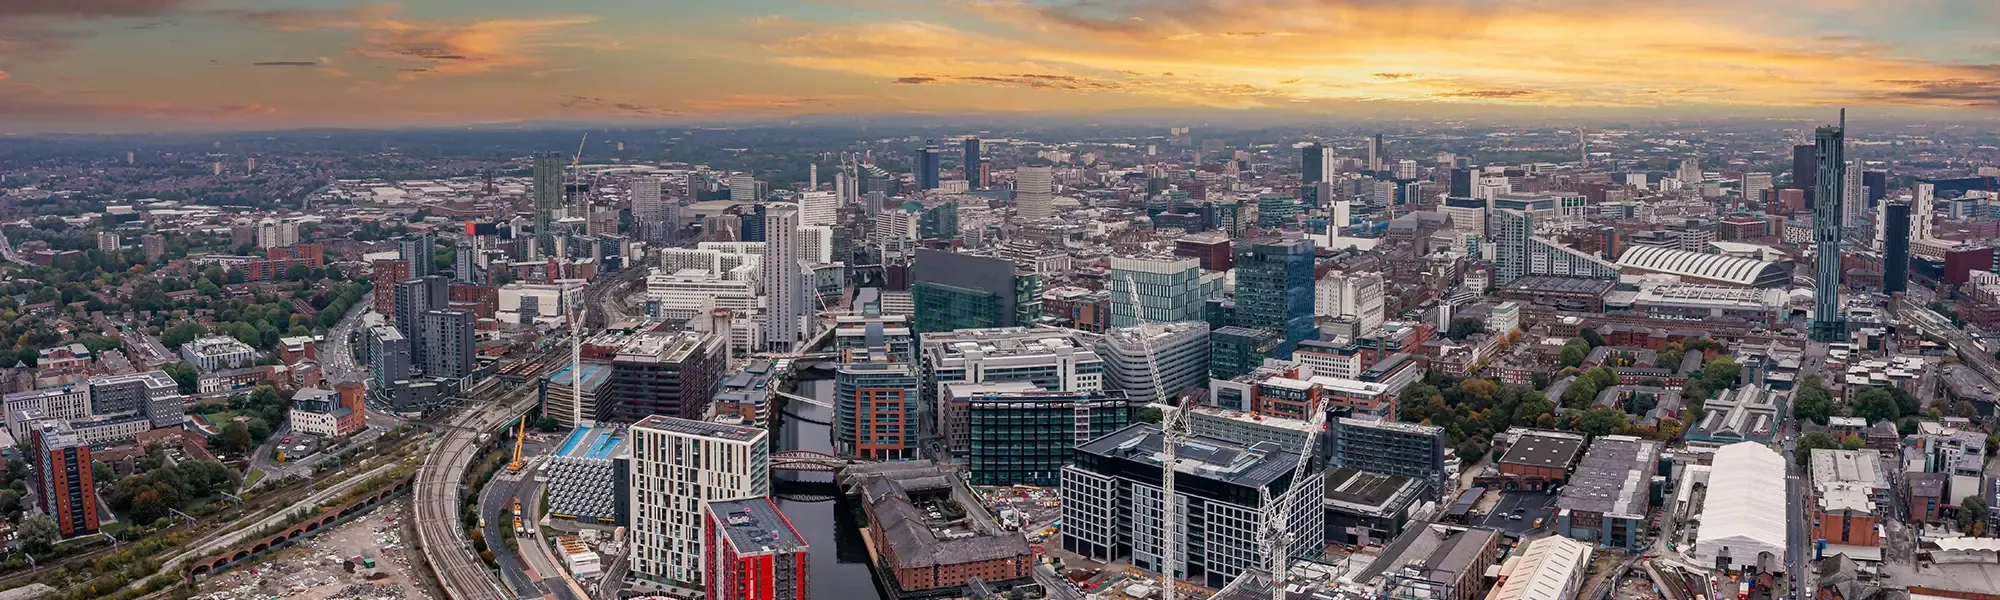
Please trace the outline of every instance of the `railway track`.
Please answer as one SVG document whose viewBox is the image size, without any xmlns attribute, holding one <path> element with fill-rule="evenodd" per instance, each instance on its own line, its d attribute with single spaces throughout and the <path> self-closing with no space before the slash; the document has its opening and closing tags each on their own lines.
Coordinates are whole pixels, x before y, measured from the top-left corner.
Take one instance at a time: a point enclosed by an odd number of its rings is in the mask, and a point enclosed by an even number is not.
<svg viewBox="0 0 2000 600">
<path fill-rule="evenodd" d="M 508 600 L 513 597 L 475 552 L 460 523 L 460 507 L 467 468 L 477 452 L 479 435 L 511 421 L 527 408 L 532 398 L 522 390 L 506 397 L 506 409 L 496 413 L 491 407 L 467 409 L 457 414 L 437 450 L 428 457 L 418 473 L 413 506 L 420 542 L 427 561 L 448 597 L 458 600 Z"/>
</svg>

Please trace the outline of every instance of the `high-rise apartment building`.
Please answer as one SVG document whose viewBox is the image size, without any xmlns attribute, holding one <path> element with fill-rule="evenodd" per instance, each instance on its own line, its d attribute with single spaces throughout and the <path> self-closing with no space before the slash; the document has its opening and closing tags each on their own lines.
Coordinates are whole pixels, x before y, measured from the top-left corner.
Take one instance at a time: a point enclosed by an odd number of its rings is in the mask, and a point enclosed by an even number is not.
<svg viewBox="0 0 2000 600">
<path fill-rule="evenodd" d="M 1171 572 L 1197 584 L 1219 590 L 1247 571 L 1261 569 L 1265 561 L 1258 543 L 1268 508 L 1260 498 L 1268 494 L 1273 510 L 1283 510 L 1292 540 L 1285 550 L 1289 558 L 1317 557 L 1323 552 L 1325 520 L 1323 474 L 1313 469 L 1295 481 L 1294 467 L 1300 455 L 1269 442 L 1245 445 L 1209 438 L 1194 437 L 1179 448 L 1175 497 L 1164 499 L 1159 480 L 1162 437 L 1157 425 L 1135 424 L 1077 447 L 1075 462 L 1062 469 L 1063 549 L 1103 563 L 1128 558 L 1133 566 L 1153 572 Z M 1168 528 L 1170 538 L 1160 538 L 1167 502 L 1174 502 L 1186 524 Z M 1178 565 L 1165 565 L 1168 545 L 1177 546 Z"/>
<path fill-rule="evenodd" d="M 1767 172 L 1748 172 L 1743 175 L 1741 193 L 1742 202 L 1749 206 L 1761 206 L 1765 192 L 1772 188 L 1772 174 Z"/>
<path fill-rule="evenodd" d="M 555 245 L 554 224 L 565 204 L 562 169 L 562 157 L 556 153 L 541 153 L 533 156 L 532 181 L 532 191 L 534 202 L 535 251 L 537 256 L 553 255 Z"/>
<path fill-rule="evenodd" d="M 421 333 L 421 315 L 428 310 L 449 308 L 448 281 L 440 275 L 410 279 L 397 283 L 394 292 L 394 324 L 399 332 L 410 341 L 410 350 L 413 368 L 421 370 L 429 365 L 428 348 Z"/>
<path fill-rule="evenodd" d="M 1386 159 L 1383 143 L 1383 136 L 1379 133 L 1368 138 L 1366 150 L 1367 169 L 1372 172 L 1379 172 L 1383 170 Z"/>
<path fill-rule="evenodd" d="M 100 525 L 90 449 L 63 421 L 47 419 L 30 424 L 28 445 L 35 470 L 33 489 L 41 509 L 55 519 L 59 534 L 64 538 L 96 533 Z"/>
<path fill-rule="evenodd" d="M 408 339 L 395 327 L 385 325 L 370 328 L 366 334 L 366 353 L 369 359 L 370 390 L 379 394 L 387 391 L 394 382 L 411 379 L 413 362 Z"/>
<path fill-rule="evenodd" d="M 766 342 L 775 352 L 791 352 L 804 338 L 803 327 L 809 322 L 802 269 L 799 262 L 798 232 L 800 215 L 797 205 L 773 204 L 767 208 L 765 216 L 766 243 L 761 268 L 767 300 L 764 329 Z"/>
<path fill-rule="evenodd" d="M 467 311 L 452 309 L 433 309 L 421 313 L 418 334 L 423 339 L 419 346 L 425 349 L 423 371 L 426 376 L 452 379 L 462 378 L 471 374 L 476 365 L 476 351 L 473 314 Z"/>
<path fill-rule="evenodd" d="M 409 264 L 401 259 L 380 259 L 371 262 L 371 275 L 372 279 L 374 312 L 386 316 L 393 316 L 395 304 L 395 284 L 409 279 Z"/>
<path fill-rule="evenodd" d="M 918 152 L 915 169 L 914 178 L 919 190 L 930 190 L 939 188 L 939 173 L 941 169 L 941 151 L 939 147 L 932 145 L 923 148 Z"/>
<path fill-rule="evenodd" d="M 1841 123 L 1837 126 L 1822 126 L 1816 129 L 1814 151 L 1817 169 L 1812 197 L 1814 215 L 1813 226 L 1815 249 L 1815 299 L 1810 335 L 1813 339 L 1821 341 L 1837 341 L 1846 335 L 1845 322 L 1840 310 L 1839 295 L 1841 271 L 1840 249 L 1844 232 L 1842 224 L 1843 206 L 1841 200 L 1844 188 L 1846 164 L 1844 156 L 1844 110 Z"/>
<path fill-rule="evenodd" d="M 155 262 L 163 258 L 166 251 L 166 239 L 164 235 L 158 234 L 146 234 L 141 236 L 141 244 L 145 260 L 149 262 Z"/>
<path fill-rule="evenodd" d="M 258 231 L 259 247 L 264 248 L 286 247 L 298 243 L 298 222 L 287 219 L 266 218 L 259 223 Z"/>
<path fill-rule="evenodd" d="M 1862 179 L 1864 168 L 1862 161 L 1853 158 L 1846 165 L 1841 179 L 1842 193 L 1842 209 L 1843 231 L 1850 236 L 1854 236 L 1859 230 L 1868 215 L 1869 202 Z"/>
<path fill-rule="evenodd" d="M 637 239 L 651 243 L 660 243 L 666 229 L 671 226 L 665 222 L 665 207 L 667 203 L 662 197 L 660 180 L 649 176 L 641 176 L 630 181 L 631 213 Z"/>
<path fill-rule="evenodd" d="M 409 265 L 410 278 L 419 279 L 429 276 L 434 273 L 435 259 L 433 253 L 435 242 L 435 235 L 427 231 L 410 234 L 398 240 L 399 253 L 403 261 Z"/>
<path fill-rule="evenodd" d="M 1107 330 L 1095 349 L 1104 363 L 1104 389 L 1121 391 L 1134 402 L 1140 404 L 1157 401 L 1163 392 L 1169 398 L 1181 391 L 1205 385 L 1208 379 L 1208 366 L 1211 359 L 1208 324 L 1200 321 L 1181 321 L 1168 323 L 1153 323 Z M 1152 374 L 1156 368 L 1158 373 L 1157 382 Z"/>
<path fill-rule="evenodd" d="M 1175 256 L 1144 256 L 1132 257 L 1114 256 L 1110 259 L 1111 325 L 1115 327 L 1131 327 L 1143 321 L 1155 323 L 1202 320 L 1206 300 L 1221 294 L 1225 276 L 1221 273 L 1203 271 L 1200 259 Z M 1136 291 L 1137 304 L 1133 304 Z"/>
<path fill-rule="evenodd" d="M 1315 284 L 1316 316 L 1349 317 L 1356 319 L 1359 325 L 1359 331 L 1365 334 L 1380 328 L 1386 320 L 1382 277 L 1380 273 L 1348 273 L 1337 271 L 1330 271 Z"/>
<path fill-rule="evenodd" d="M 1286 239 L 1253 242 L 1238 248 L 1234 260 L 1237 282 L 1233 325 L 1272 331 L 1282 338 L 1275 358 L 1289 358 L 1298 341 L 1317 338 L 1318 330 L 1314 322 L 1314 243 L 1309 239 Z"/>
<path fill-rule="evenodd" d="M 654 415 L 650 415 L 633 424 L 630 430 L 632 468 L 629 481 L 630 567 L 633 574 L 644 579 L 689 587 L 702 587 L 707 566 L 703 532 L 704 513 L 713 501 L 770 495 L 770 446 L 766 430 Z"/>
<path fill-rule="evenodd" d="M 1053 167 L 1046 165 L 1027 165 L 1016 168 L 1015 181 L 1015 198 L 1016 216 L 1023 221 L 1047 220 L 1053 216 Z"/>
<path fill-rule="evenodd" d="M 707 600 L 806 600 L 808 596 L 808 544 L 768 496 L 709 502 L 704 512 L 702 529 L 706 568 L 703 580 Z"/>
</svg>

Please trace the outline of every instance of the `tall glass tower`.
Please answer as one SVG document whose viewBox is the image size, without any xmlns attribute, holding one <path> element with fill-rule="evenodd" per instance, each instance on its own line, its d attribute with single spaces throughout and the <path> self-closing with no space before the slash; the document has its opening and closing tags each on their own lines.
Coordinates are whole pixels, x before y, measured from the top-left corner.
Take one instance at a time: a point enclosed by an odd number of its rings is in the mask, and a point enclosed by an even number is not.
<svg viewBox="0 0 2000 600">
<path fill-rule="evenodd" d="M 556 210 L 563 209 L 564 199 L 561 157 L 555 153 L 544 153 L 533 156 L 532 191 L 534 199 L 534 223 L 536 235 L 536 247 L 541 257 L 554 253 L 553 224 Z"/>
<path fill-rule="evenodd" d="M 1837 341 L 1845 336 L 1845 324 L 1839 309 L 1840 272 L 1844 184 L 1846 165 L 1844 157 L 1844 108 L 1837 126 L 1820 126 L 1815 133 L 1814 155 L 1816 164 L 1813 195 L 1815 256 L 1815 305 L 1810 330 L 1811 339 L 1821 341 Z"/>
<path fill-rule="evenodd" d="M 1298 342 L 1317 338 L 1318 332 L 1313 320 L 1315 307 L 1314 244 L 1311 239 L 1288 239 L 1255 242 L 1236 249 L 1234 260 L 1237 276 L 1236 309 L 1233 325 L 1272 332 L 1283 338 L 1274 358 L 1290 359 Z"/>
</svg>

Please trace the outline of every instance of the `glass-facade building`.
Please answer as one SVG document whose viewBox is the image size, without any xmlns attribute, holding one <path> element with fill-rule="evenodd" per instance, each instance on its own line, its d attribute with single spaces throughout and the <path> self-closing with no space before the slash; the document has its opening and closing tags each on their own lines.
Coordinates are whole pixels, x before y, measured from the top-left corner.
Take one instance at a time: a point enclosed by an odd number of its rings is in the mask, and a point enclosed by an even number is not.
<svg viewBox="0 0 2000 600">
<path fill-rule="evenodd" d="M 1199 259 L 1174 256 L 1151 257 L 1112 257 L 1110 261 L 1112 327 L 1132 327 L 1142 322 L 1159 323 L 1203 320 L 1205 301 L 1221 293 L 1224 281 L 1220 273 L 1205 273 L 1201 268 Z"/>
<path fill-rule="evenodd" d="M 912 300 L 915 305 L 914 326 L 919 333 L 950 331 L 960 329 L 1030 325 L 1039 318 L 1041 310 L 1041 285 L 1039 277 L 1007 260 L 919 248 L 912 266 Z"/>
<path fill-rule="evenodd" d="M 1092 439 L 1119 430 L 1131 423 L 1133 405 L 1122 392 L 1079 393 L 1042 391 L 1023 384 L 959 385 L 948 386 L 954 401 L 963 401 L 967 407 L 970 440 L 969 463 L 972 484 L 999 486 L 1022 484 L 1049 487 L 1059 485 L 1061 469 L 1072 461 L 1074 448 Z"/>
<path fill-rule="evenodd" d="M 1271 331 L 1241 327 L 1226 327 L 1209 332 L 1211 357 L 1209 377 L 1217 379 L 1231 379 L 1249 373 L 1278 351 L 1283 340 Z"/>
<path fill-rule="evenodd" d="M 1247 244 L 1237 249 L 1234 259 L 1237 281 L 1232 325 L 1272 331 L 1282 338 L 1274 357 L 1288 360 L 1298 342 L 1317 338 L 1319 332 L 1314 322 L 1315 299 L 1314 244 L 1310 239 L 1287 239 Z"/>
</svg>

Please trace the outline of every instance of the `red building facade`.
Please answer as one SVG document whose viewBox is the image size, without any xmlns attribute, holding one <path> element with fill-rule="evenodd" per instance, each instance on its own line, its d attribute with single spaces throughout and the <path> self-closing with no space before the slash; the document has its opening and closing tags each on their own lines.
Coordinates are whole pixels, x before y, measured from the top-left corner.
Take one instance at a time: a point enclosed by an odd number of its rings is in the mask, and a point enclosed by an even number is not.
<svg viewBox="0 0 2000 600">
<path fill-rule="evenodd" d="M 706 597 L 710 600 L 806 600 L 808 585 L 808 544 L 767 496 L 709 502 L 703 515 L 704 579 Z"/>
</svg>

